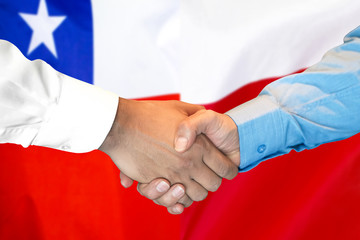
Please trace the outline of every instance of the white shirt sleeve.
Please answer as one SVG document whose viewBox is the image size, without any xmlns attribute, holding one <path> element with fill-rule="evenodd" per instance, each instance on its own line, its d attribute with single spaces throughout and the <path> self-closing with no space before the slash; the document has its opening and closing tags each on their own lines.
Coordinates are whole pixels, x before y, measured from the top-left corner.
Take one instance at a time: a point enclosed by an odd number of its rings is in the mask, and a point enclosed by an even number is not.
<svg viewBox="0 0 360 240">
<path fill-rule="evenodd" d="M 0 143 L 11 143 L 20 144 L 25 147 L 35 145 L 53 148 L 77 153 L 90 151 L 96 149 L 102 144 L 112 125 L 117 110 L 118 96 L 114 94 L 57 72 L 51 66 L 40 60 L 28 61 L 15 46 L 5 40 L 0 40 Z"/>
</svg>

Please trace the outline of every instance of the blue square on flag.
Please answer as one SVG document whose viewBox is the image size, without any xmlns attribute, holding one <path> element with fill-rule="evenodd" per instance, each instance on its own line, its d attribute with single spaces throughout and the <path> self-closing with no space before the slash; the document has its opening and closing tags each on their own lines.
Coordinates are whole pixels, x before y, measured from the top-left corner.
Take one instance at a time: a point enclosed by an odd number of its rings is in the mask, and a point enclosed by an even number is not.
<svg viewBox="0 0 360 240">
<path fill-rule="evenodd" d="M 65 74 L 89 83 L 93 83 L 93 33 L 91 3 L 90 0 L 65 1 L 61 0 L 0 0 L 0 38 L 8 41 L 16 45 L 29 60 L 42 59 L 59 71 Z"/>
</svg>

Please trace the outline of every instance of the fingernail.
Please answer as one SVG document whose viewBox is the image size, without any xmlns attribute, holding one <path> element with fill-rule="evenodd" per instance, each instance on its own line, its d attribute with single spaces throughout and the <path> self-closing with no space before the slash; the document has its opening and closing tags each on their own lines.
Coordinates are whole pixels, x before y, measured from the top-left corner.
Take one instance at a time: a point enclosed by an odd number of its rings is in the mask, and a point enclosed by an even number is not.
<svg viewBox="0 0 360 240">
<path fill-rule="evenodd" d="M 122 179 L 120 179 L 121 185 L 125 188 L 127 188 L 126 184 L 125 186 L 125 181 Z"/>
<path fill-rule="evenodd" d="M 172 192 L 172 196 L 176 198 L 177 198 L 181 197 L 184 193 L 184 189 L 179 186 L 177 186 Z"/>
<path fill-rule="evenodd" d="M 187 138 L 183 137 L 180 137 L 176 139 L 175 148 L 176 151 L 181 152 L 185 150 L 188 142 Z"/>
<path fill-rule="evenodd" d="M 167 191 L 170 187 L 166 182 L 162 181 L 156 186 L 156 190 L 159 192 L 163 192 Z"/>
<path fill-rule="evenodd" d="M 120 180 L 122 186 L 125 187 L 125 185 L 122 179 L 121 178 L 121 182 Z"/>
<path fill-rule="evenodd" d="M 182 212 L 179 206 L 175 206 L 172 210 L 175 214 L 178 214 L 182 213 Z"/>
</svg>

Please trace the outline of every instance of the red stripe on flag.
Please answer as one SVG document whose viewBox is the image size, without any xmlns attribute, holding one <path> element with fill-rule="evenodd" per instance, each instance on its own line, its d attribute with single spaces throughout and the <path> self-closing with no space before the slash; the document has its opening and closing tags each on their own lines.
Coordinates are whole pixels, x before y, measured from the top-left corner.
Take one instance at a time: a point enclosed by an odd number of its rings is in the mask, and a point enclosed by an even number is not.
<svg viewBox="0 0 360 240">
<path fill-rule="evenodd" d="M 135 185 L 129 189 L 125 189 L 120 185 L 119 176 L 119 171 L 110 159 L 98 150 L 85 154 L 75 154 L 39 147 L 30 147 L 26 149 L 20 146 L 12 144 L 0 144 L 0 239 L 47 239 L 51 240 L 64 239 L 84 240 L 95 239 L 148 239 L 150 235 L 152 239 L 169 239 L 168 236 L 179 236 L 180 221 L 179 217 L 168 214 L 166 209 L 141 196 L 137 193 Z M 148 100 L 179 100 L 179 94 L 169 94 L 171 95 L 149 97 Z"/>
<path fill-rule="evenodd" d="M 180 100 L 180 94 L 178 94 L 174 93 L 176 94 L 171 94 L 156 96 L 147 97 L 143 98 L 138 98 L 135 100 Z"/>
</svg>

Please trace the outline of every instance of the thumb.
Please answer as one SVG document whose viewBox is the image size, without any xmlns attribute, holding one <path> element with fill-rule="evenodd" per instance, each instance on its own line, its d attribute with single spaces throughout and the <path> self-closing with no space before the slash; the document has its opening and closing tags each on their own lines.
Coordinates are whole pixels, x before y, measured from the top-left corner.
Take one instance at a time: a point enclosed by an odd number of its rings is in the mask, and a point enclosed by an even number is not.
<svg viewBox="0 0 360 240">
<path fill-rule="evenodd" d="M 184 119 L 179 125 L 175 135 L 175 140 L 174 144 L 175 146 L 175 150 L 179 152 L 184 152 L 190 148 L 199 134 L 204 133 L 206 134 L 207 129 L 210 124 L 211 120 L 207 115 L 208 110 L 200 110 L 194 114 Z"/>
</svg>

